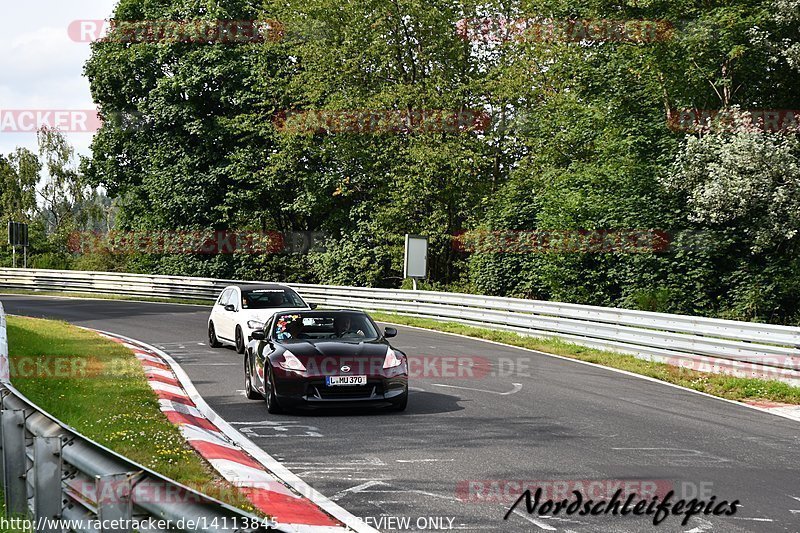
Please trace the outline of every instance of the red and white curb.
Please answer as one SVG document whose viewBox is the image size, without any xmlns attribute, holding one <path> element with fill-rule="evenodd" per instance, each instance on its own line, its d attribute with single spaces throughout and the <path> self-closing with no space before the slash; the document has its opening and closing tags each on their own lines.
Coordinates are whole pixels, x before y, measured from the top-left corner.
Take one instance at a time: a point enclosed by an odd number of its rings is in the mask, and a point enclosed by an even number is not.
<svg viewBox="0 0 800 533">
<path fill-rule="evenodd" d="M 161 410 L 170 421 L 177 426 L 190 445 L 230 483 L 239 488 L 258 509 L 271 517 L 282 530 L 300 533 L 341 533 L 346 532 L 375 533 L 379 532 L 316 491 L 231 426 L 207 405 L 181 367 L 166 353 L 145 343 L 112 333 L 95 330 L 100 334 L 131 349 L 142 364 L 149 383 L 159 400 Z"/>
</svg>

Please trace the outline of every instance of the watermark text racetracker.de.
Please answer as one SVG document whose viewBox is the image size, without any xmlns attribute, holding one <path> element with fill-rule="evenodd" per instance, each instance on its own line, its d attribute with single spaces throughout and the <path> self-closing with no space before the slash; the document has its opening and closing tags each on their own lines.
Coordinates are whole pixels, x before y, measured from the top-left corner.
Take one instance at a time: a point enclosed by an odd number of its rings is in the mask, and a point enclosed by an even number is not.
<svg viewBox="0 0 800 533">
<path fill-rule="evenodd" d="M 174 521 L 160 518 L 104 519 L 99 518 L 65 519 L 49 517 L 40 517 L 35 520 L 19 517 L 10 517 L 0 516 L 0 530 L 5 531 L 159 531 L 202 531 L 215 530 L 222 531 L 267 530 L 271 525 L 269 520 L 256 517 L 239 516 L 225 517 L 209 517 L 201 516 L 191 519 L 181 518 Z"/>
<path fill-rule="evenodd" d="M 107 233 L 95 232 L 73 232 L 68 237 L 68 248 L 72 253 L 92 253 L 100 251 L 115 254 L 187 254 L 210 255 L 242 253 L 249 254 L 270 254 L 285 253 L 300 254 L 325 251 L 328 237 L 325 233 L 317 231 L 292 231 L 282 232 L 276 231 L 228 230 L 199 230 L 195 231 L 112 231 Z"/>
<path fill-rule="evenodd" d="M 468 109 L 457 110 L 429 109 L 400 110 L 394 109 L 361 109 L 341 110 L 313 109 L 311 110 L 288 110 L 277 113 L 273 120 L 273 125 L 278 132 L 286 134 L 392 134 L 415 133 L 452 133 L 485 132 L 490 126 L 492 117 L 484 111 Z"/>
<path fill-rule="evenodd" d="M 452 246 L 455 251 L 473 253 L 509 253 L 513 254 L 544 253 L 562 254 L 567 253 L 656 253 L 668 251 L 672 235 L 662 230 L 648 229 L 601 229 L 503 230 L 484 230 L 476 229 L 462 231 L 453 235 Z"/>
<path fill-rule="evenodd" d="M 406 357 L 408 377 L 419 379 L 448 379 L 481 380 L 491 377 L 505 378 L 510 377 L 531 377 L 532 358 L 524 356 L 513 357 L 495 357 L 491 359 L 479 356 L 455 355 L 454 356 L 414 354 Z M 368 359 L 342 356 L 309 359 L 305 364 L 308 375 L 327 376 L 337 372 L 342 366 L 349 366 L 353 374 L 376 374 L 382 371 L 384 363 L 382 358 Z"/>
<path fill-rule="evenodd" d="M 675 132 L 702 133 L 736 132 L 794 134 L 800 133 L 800 109 L 710 109 L 688 108 L 679 109 L 671 108 L 667 116 L 667 127 Z"/>
<path fill-rule="evenodd" d="M 525 42 L 542 43 L 565 42 L 595 42 L 600 43 L 609 42 L 647 44 L 671 39 L 675 29 L 670 22 L 662 20 L 626 19 L 557 19 L 541 17 L 526 17 L 512 18 L 500 16 L 492 17 L 485 17 L 459 19 L 456 25 L 457 34 L 464 40 L 475 42 Z"/>
<path fill-rule="evenodd" d="M 33 380 L 50 379 L 81 379 L 117 376 L 132 376 L 131 365 L 121 361 L 102 361 L 98 358 L 90 357 L 38 356 L 16 356 L 12 355 L 8 361 L 10 378 L 16 381 L 29 379 Z"/>
<path fill-rule="evenodd" d="M 56 129 L 68 133 L 94 133 L 101 127 L 102 122 L 96 110 L 70 110 L 48 109 L 0 109 L 0 132 L 7 133 L 35 133 L 44 127 Z"/>
<path fill-rule="evenodd" d="M 81 43 L 122 43 L 131 44 L 154 43 L 230 44 L 257 43 L 281 41 L 285 33 L 284 25 L 275 19 L 251 20 L 196 20 L 76 20 L 71 22 L 67 30 L 70 40 Z"/>
</svg>

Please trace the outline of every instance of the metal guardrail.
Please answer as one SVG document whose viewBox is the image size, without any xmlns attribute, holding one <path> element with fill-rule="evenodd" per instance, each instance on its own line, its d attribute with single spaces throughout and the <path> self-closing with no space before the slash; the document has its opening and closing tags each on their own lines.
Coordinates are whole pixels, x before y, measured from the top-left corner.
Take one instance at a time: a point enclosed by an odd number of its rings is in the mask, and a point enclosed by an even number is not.
<svg viewBox="0 0 800 533">
<path fill-rule="evenodd" d="M 0 466 L 7 515 L 32 519 L 38 533 L 50 533 L 68 530 L 84 533 L 114 533 L 133 530 L 136 523 L 140 532 L 178 531 L 197 532 L 203 531 L 248 532 L 275 530 L 270 522 L 235 508 L 158 474 L 89 439 L 45 412 L 24 396 L 9 381 L 0 378 L 0 443 L 2 459 Z M 0 361 L 4 361 L 3 368 L 8 369 L 5 314 L 0 302 Z"/>
<path fill-rule="evenodd" d="M 738 365 L 752 365 L 777 370 L 791 380 L 800 380 L 800 328 L 794 327 L 563 303 L 451 293 L 297 284 L 290 284 L 310 301 L 321 305 L 389 312 L 507 330 L 540 337 L 555 337 L 586 346 L 632 354 L 645 359 L 696 362 L 700 356 Z M 176 298 L 201 301 L 213 300 L 225 286 L 244 281 L 201 278 L 115 273 L 0 268 L 0 288 L 7 288 Z"/>
</svg>

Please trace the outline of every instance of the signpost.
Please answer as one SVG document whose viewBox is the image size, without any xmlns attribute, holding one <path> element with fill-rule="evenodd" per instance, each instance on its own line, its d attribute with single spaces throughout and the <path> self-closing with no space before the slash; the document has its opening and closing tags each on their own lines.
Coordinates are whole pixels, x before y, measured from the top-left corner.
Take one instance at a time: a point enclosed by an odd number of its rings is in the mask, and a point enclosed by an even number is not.
<svg viewBox="0 0 800 533">
<path fill-rule="evenodd" d="M 417 279 L 425 279 L 427 275 L 428 240 L 425 236 L 405 234 L 405 241 L 404 277 L 411 277 L 413 285 L 413 290 L 417 290 Z"/>
<path fill-rule="evenodd" d="M 28 224 L 23 223 L 8 221 L 8 244 L 12 246 L 12 266 L 16 269 L 16 246 L 23 246 L 24 264 L 24 268 L 27 268 L 27 248 L 29 244 L 28 241 Z"/>
</svg>

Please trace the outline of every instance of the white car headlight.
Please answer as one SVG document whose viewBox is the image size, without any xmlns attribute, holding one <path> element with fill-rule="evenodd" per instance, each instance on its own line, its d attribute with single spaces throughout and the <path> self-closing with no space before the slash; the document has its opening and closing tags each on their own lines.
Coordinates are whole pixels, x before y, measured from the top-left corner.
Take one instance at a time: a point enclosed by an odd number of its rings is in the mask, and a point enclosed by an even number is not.
<svg viewBox="0 0 800 533">
<path fill-rule="evenodd" d="M 301 371 L 306 371 L 306 368 L 298 358 L 288 350 L 284 350 L 283 355 L 284 361 L 279 363 L 280 367 L 286 370 Z"/>
<path fill-rule="evenodd" d="M 264 327 L 264 323 L 256 320 L 248 320 L 247 323 L 248 328 L 249 328 L 253 330 L 263 329 Z"/>
<path fill-rule="evenodd" d="M 383 367 L 384 369 L 393 368 L 398 366 L 402 364 L 402 361 L 389 346 L 387 349 L 387 354 L 384 361 Z"/>
</svg>

